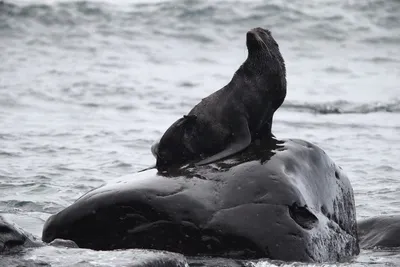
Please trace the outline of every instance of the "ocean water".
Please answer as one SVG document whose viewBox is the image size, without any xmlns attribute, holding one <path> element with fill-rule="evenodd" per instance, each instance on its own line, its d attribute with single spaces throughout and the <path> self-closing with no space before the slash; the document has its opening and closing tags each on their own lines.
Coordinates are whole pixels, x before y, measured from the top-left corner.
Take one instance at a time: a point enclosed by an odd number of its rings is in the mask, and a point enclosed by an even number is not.
<svg viewBox="0 0 400 267">
<path fill-rule="evenodd" d="M 301 138 L 319 145 L 348 175 L 354 187 L 358 219 L 383 214 L 400 214 L 400 204 L 400 49 L 400 0 L 248 1 L 244 0 L 130 1 L 18 1 L 6 0 L 0 3 L 0 213 L 34 236 L 40 237 L 44 222 L 51 215 L 66 207 L 88 191 L 122 175 L 133 173 L 156 162 L 150 151 L 151 144 L 158 139 L 171 123 L 187 112 L 204 97 L 227 84 L 236 70 L 247 57 L 245 42 L 246 31 L 255 27 L 269 28 L 279 45 L 287 66 L 288 94 L 283 106 L 274 115 L 273 132 L 279 138 Z M 103 252 L 46 247 L 27 250 L 23 257 L 33 266 L 46 263 L 55 266 L 126 266 L 132 257 L 129 251 Z M 400 250 L 363 250 L 353 262 L 337 265 L 344 266 L 399 266 Z M 266 261 L 254 262 L 248 266 L 274 266 L 280 263 Z M 7 266 L 11 266 L 12 258 L 8 258 Z"/>
</svg>

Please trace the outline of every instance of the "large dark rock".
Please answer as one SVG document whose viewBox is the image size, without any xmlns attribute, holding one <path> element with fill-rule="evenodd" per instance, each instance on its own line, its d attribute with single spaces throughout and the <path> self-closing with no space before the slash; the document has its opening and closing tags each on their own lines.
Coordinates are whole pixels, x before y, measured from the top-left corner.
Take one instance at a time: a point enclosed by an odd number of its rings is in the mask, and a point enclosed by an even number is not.
<svg viewBox="0 0 400 267">
<path fill-rule="evenodd" d="M 359 221 L 358 226 L 359 230 L 360 246 L 365 249 L 377 247 L 386 248 L 400 247 L 400 215 L 381 215 L 383 216 L 378 216 Z"/>
<path fill-rule="evenodd" d="M 119 181 L 111 183 L 87 193 L 70 206 L 49 218 L 44 227 L 42 240 L 49 243 L 56 238 L 68 239 L 76 242 L 79 247 L 106 250 L 128 248 L 144 248 L 165 250 L 182 253 L 186 255 L 201 255 L 222 256 L 234 258 L 260 258 L 264 257 L 288 261 L 304 261 L 308 262 L 341 261 L 359 253 L 353 191 L 348 178 L 321 149 L 310 143 L 300 140 L 291 140 L 281 141 L 267 138 L 263 141 L 256 142 L 241 153 L 219 163 L 198 167 L 185 166 L 180 169 L 171 170 L 167 173 L 157 173 L 155 169 L 123 177 Z"/>
<path fill-rule="evenodd" d="M 17 252 L 26 247 L 40 246 L 40 243 L 34 240 L 33 236 L 32 236 L 20 229 L 14 224 L 11 222 L 6 220 L 4 217 L 0 216 L 0 253 L 8 253 Z"/>
</svg>

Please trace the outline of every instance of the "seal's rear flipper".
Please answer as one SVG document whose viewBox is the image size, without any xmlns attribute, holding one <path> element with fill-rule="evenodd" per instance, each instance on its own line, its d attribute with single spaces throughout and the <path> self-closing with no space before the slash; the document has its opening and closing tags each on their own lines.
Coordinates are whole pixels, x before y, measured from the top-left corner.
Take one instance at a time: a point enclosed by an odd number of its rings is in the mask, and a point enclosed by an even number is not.
<svg viewBox="0 0 400 267">
<path fill-rule="evenodd" d="M 240 132 L 235 133 L 235 137 L 232 142 L 232 143 L 228 145 L 226 149 L 218 153 L 195 164 L 195 165 L 199 166 L 209 164 L 216 161 L 220 160 L 241 151 L 249 146 L 251 142 L 251 134 L 248 127 L 247 121 L 243 120 L 243 122 L 240 126 Z"/>
</svg>

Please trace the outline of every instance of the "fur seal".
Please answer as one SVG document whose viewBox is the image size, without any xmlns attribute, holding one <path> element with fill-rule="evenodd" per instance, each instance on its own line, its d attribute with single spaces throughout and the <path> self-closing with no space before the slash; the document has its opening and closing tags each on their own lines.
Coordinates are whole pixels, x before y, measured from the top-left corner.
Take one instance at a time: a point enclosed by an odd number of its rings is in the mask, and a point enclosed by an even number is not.
<svg viewBox="0 0 400 267">
<path fill-rule="evenodd" d="M 273 115 L 283 102 L 286 95 L 286 73 L 285 64 L 277 43 L 272 36 L 269 30 L 258 27 L 247 32 L 246 39 L 246 44 L 248 51 L 248 57 L 235 73 L 227 85 L 203 99 L 186 115 L 174 122 L 165 132 L 158 143 L 152 146 L 152 151 L 157 159 L 156 165 L 158 169 L 165 167 L 195 161 L 197 165 L 205 165 L 220 160 L 243 150 L 254 140 L 259 136 L 271 135 L 271 130 Z"/>
</svg>

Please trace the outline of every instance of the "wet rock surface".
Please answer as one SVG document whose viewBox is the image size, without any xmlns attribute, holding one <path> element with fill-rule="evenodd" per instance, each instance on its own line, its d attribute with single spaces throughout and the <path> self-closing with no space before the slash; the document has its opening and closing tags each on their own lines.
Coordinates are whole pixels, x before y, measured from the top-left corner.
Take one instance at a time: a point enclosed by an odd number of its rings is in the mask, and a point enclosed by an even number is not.
<svg viewBox="0 0 400 267">
<path fill-rule="evenodd" d="M 83 196 L 70 206 L 49 218 L 44 227 L 42 239 L 46 242 L 50 242 L 57 238 L 72 240 L 80 247 L 98 250 L 107 250 L 133 248 L 155 249 L 176 252 L 189 256 L 217 256 L 243 259 L 266 258 L 288 261 L 320 262 L 329 261 L 342 261 L 359 253 L 356 218 L 353 191 L 348 178 L 320 148 L 308 142 L 294 139 L 280 141 L 275 139 L 267 138 L 253 144 L 244 151 L 226 160 L 213 164 L 195 167 L 187 166 L 162 173 L 152 170 L 125 176 L 116 181 L 91 191 Z"/>
</svg>

